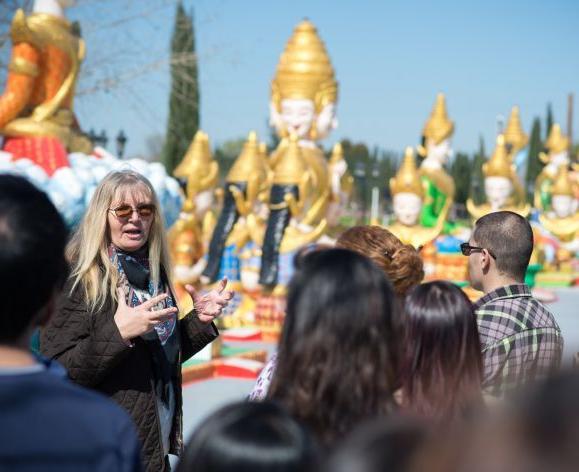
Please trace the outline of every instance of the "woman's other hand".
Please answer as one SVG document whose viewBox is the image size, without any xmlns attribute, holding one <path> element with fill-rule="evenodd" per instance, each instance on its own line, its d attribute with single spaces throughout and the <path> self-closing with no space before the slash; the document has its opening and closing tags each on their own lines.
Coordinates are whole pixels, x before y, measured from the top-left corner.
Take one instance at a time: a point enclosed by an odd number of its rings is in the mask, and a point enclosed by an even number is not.
<svg viewBox="0 0 579 472">
<path fill-rule="evenodd" d="M 123 289 L 119 287 L 117 290 L 118 306 L 114 316 L 114 320 L 124 341 L 130 343 L 131 339 L 138 337 L 152 330 L 156 324 L 168 320 L 178 312 L 177 308 L 173 307 L 157 310 L 152 310 L 156 305 L 167 298 L 167 294 L 159 295 L 135 307 L 130 307 L 126 304 L 125 295 Z"/>
<path fill-rule="evenodd" d="M 200 321 L 206 324 L 208 324 L 221 315 L 223 309 L 233 297 L 233 292 L 225 290 L 227 283 L 227 279 L 224 277 L 216 288 L 204 294 L 199 294 L 192 285 L 186 285 L 185 288 L 192 298 L 197 315 Z"/>
</svg>

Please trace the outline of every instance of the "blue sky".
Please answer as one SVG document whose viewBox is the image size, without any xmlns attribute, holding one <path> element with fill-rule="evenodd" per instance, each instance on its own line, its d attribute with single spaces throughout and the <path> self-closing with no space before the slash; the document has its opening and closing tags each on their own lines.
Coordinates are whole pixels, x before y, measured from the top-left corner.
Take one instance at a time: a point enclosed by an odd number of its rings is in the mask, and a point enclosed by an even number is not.
<svg viewBox="0 0 579 472">
<path fill-rule="evenodd" d="M 270 83 L 279 57 L 294 27 L 304 16 L 314 22 L 328 50 L 340 85 L 338 111 L 339 127 L 324 144 L 328 145 L 344 137 L 400 152 L 405 146 L 416 144 L 437 92 L 446 92 L 449 113 L 455 124 L 454 149 L 470 152 L 477 148 L 480 134 L 492 148 L 497 114 L 508 115 L 511 106 L 518 103 L 527 133 L 534 115 L 544 117 L 547 103 L 551 101 L 555 118 L 565 126 L 567 93 L 579 91 L 579 2 L 570 0 L 482 1 L 333 1 L 295 0 L 291 1 L 185 0 L 186 8 L 194 7 L 197 48 L 200 63 L 201 125 L 214 144 L 243 136 L 252 128 L 265 138 Z M 81 22 L 88 49 L 87 75 L 81 80 L 76 107 L 83 128 L 104 129 L 112 136 L 122 127 L 129 137 L 128 155 L 146 153 L 147 137 L 165 132 L 170 81 L 167 61 L 175 8 L 170 0 L 130 0 L 122 2 L 86 0 L 70 11 L 70 17 Z M 122 77 L 106 91 L 94 86 L 100 77 Z M 575 121 L 576 136 L 579 129 L 579 114 Z"/>
</svg>

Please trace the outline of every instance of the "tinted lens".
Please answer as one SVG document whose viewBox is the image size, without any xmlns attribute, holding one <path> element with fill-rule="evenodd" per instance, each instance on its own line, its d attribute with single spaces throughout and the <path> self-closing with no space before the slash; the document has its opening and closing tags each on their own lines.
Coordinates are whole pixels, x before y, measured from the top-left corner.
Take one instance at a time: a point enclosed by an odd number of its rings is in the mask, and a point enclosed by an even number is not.
<svg viewBox="0 0 579 472">
<path fill-rule="evenodd" d="M 471 254 L 471 247 L 466 243 L 464 243 L 460 245 L 461 251 L 463 255 L 468 256 Z"/>
<path fill-rule="evenodd" d="M 138 207 L 138 212 L 141 217 L 149 217 L 153 214 L 155 210 L 155 206 L 153 205 L 143 205 Z"/>
<path fill-rule="evenodd" d="M 122 205 L 114 209 L 115 215 L 120 218 L 125 218 L 131 215 L 132 214 L 132 210 L 131 206 L 127 205 Z"/>
</svg>

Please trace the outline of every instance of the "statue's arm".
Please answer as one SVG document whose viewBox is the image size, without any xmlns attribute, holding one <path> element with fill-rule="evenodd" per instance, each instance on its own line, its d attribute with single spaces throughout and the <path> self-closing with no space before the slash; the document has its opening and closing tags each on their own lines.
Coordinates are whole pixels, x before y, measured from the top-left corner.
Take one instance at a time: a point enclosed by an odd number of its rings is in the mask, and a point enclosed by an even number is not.
<svg viewBox="0 0 579 472">
<path fill-rule="evenodd" d="M 8 75 L 5 89 L 3 93 L 0 97 L 0 128 L 2 128 L 19 115 L 29 102 L 33 89 L 35 80 L 39 73 L 39 54 L 35 47 L 25 42 L 21 42 L 14 45 L 10 62 Z"/>
</svg>

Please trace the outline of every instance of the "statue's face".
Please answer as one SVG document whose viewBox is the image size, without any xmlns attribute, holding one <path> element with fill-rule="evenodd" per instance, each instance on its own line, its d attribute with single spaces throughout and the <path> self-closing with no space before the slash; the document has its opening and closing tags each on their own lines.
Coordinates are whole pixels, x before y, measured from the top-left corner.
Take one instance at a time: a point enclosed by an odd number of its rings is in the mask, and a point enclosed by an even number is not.
<svg viewBox="0 0 579 472">
<path fill-rule="evenodd" d="M 552 195 L 552 208 L 555 214 L 559 218 L 564 218 L 572 216 L 575 212 L 577 208 L 577 200 L 571 196 L 567 195 Z"/>
<path fill-rule="evenodd" d="M 207 190 L 202 192 L 201 192 L 195 197 L 196 209 L 197 216 L 201 218 L 205 215 L 208 210 L 212 207 L 213 203 L 213 190 Z"/>
<path fill-rule="evenodd" d="M 559 153 L 557 153 L 552 155 L 551 158 L 550 164 L 558 168 L 561 165 L 568 165 L 569 163 L 569 158 L 568 153 L 567 151 L 563 151 Z"/>
<path fill-rule="evenodd" d="M 61 6 L 63 8 L 67 8 L 75 6 L 76 0 L 57 0 L 57 1 Z"/>
<path fill-rule="evenodd" d="M 493 210 L 497 210 L 506 206 L 509 198 L 511 196 L 513 189 L 513 184 L 507 177 L 491 176 L 484 179 L 485 192 L 487 200 Z"/>
<path fill-rule="evenodd" d="M 393 209 L 397 220 L 404 225 L 409 226 L 413 226 L 418 223 L 420 214 L 422 207 L 422 200 L 417 194 L 402 192 L 393 196 Z"/>
<path fill-rule="evenodd" d="M 323 139 L 328 136 L 330 132 L 336 128 L 338 124 L 336 116 L 336 107 L 334 103 L 330 103 L 323 107 L 316 120 L 317 130 L 317 139 Z"/>
<path fill-rule="evenodd" d="M 451 143 L 451 139 L 446 139 L 439 143 L 440 144 L 435 144 L 430 138 L 427 143 L 427 154 L 428 158 L 436 161 L 443 165 L 447 162 L 452 153 Z"/>
<path fill-rule="evenodd" d="M 271 104 L 270 109 L 271 118 L 270 119 L 271 124 L 276 127 L 279 133 L 285 130 L 289 133 L 295 133 L 301 139 L 307 138 L 314 122 L 315 114 L 315 108 L 312 100 L 302 99 L 284 99 L 281 103 L 281 112 L 278 112 L 274 104 Z"/>
</svg>

